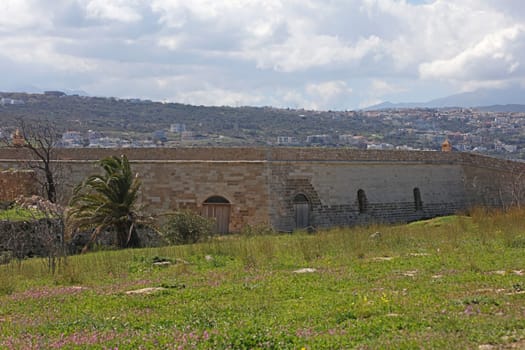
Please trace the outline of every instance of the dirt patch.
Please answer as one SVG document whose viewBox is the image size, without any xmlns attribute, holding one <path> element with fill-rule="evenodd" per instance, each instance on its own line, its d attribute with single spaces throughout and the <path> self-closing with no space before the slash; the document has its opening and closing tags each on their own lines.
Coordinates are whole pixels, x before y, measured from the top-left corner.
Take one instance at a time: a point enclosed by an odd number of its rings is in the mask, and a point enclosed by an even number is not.
<svg viewBox="0 0 525 350">
<path fill-rule="evenodd" d="M 523 339 L 518 341 L 506 344 L 499 344 L 495 345 L 491 344 L 485 344 L 479 345 L 478 349 L 481 350 L 490 350 L 511 349 L 525 349 L 525 339 Z"/>
</svg>

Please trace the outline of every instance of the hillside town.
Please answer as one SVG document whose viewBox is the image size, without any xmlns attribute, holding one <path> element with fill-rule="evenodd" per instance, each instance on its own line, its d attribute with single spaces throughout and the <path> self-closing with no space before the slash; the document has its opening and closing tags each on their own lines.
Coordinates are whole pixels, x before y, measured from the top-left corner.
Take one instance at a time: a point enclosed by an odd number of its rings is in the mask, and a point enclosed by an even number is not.
<svg viewBox="0 0 525 350">
<path fill-rule="evenodd" d="M 25 94 L 3 93 L 0 102 L 0 114 L 5 122 L 0 129 L 0 137 L 5 138 L 14 133 L 21 122 L 34 120 L 35 124 L 45 119 L 57 126 L 57 146 L 69 148 L 79 147 L 104 148 L 225 146 L 280 146 L 343 147 L 380 150 L 398 149 L 413 150 L 439 150 L 443 141 L 448 140 L 456 151 L 473 152 L 511 159 L 525 159 L 525 111 L 496 111 L 479 108 L 418 108 L 350 111 L 319 111 L 299 109 L 284 109 L 269 107 L 208 107 L 156 102 L 147 100 L 107 98 L 67 95 L 58 91 L 48 91 L 43 94 Z"/>
<path fill-rule="evenodd" d="M 358 129 L 351 133 L 346 130 L 332 130 L 331 133 L 306 135 L 306 137 L 288 136 L 284 135 L 266 139 L 266 144 L 272 146 L 305 146 L 346 147 L 362 149 L 385 150 L 399 149 L 408 150 L 437 150 L 444 140 L 449 140 L 455 151 L 474 152 L 508 158 L 522 159 L 524 154 L 525 136 L 525 113 L 484 112 L 468 109 L 447 109 L 439 110 L 417 109 L 347 112 L 333 113 L 333 118 L 349 118 L 366 120 L 390 127 L 385 129 L 383 133 L 361 133 Z M 174 147 L 219 144 L 238 143 L 226 136 L 212 133 L 206 134 L 197 134 L 187 129 L 186 124 L 174 123 L 167 128 L 154 131 L 144 139 L 131 139 L 121 136 L 107 137 L 103 131 L 89 130 L 85 133 L 78 131 L 63 132 L 59 147 L 125 148 L 130 147 Z"/>
</svg>

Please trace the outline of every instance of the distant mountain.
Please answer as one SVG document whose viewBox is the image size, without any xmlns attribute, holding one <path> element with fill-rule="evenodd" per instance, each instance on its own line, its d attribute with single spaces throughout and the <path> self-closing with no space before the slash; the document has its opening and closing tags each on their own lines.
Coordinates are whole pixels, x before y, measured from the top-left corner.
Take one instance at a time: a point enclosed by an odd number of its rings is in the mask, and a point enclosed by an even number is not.
<svg viewBox="0 0 525 350">
<path fill-rule="evenodd" d="M 481 107 L 486 108 L 491 111 L 525 111 L 525 89 L 519 86 L 514 86 L 504 89 L 479 89 L 473 92 L 466 92 L 432 100 L 427 102 L 405 103 L 394 103 L 386 102 L 365 108 L 367 110 L 374 110 L 398 108 L 437 108 L 452 107 L 475 108 Z"/>
<path fill-rule="evenodd" d="M 387 101 L 382 103 L 374 105 L 364 108 L 364 110 L 373 110 L 394 109 L 398 109 L 417 108 L 427 108 L 426 106 L 422 106 L 427 103 L 394 103 Z"/>
<path fill-rule="evenodd" d="M 62 91 L 68 95 L 74 95 L 85 96 L 89 96 L 91 95 L 87 92 L 83 90 L 75 90 L 69 89 L 65 89 L 63 90 L 59 90 Z"/>
<path fill-rule="evenodd" d="M 479 107 L 477 109 L 482 111 L 489 112 L 505 112 L 509 113 L 516 112 L 525 112 L 525 104 L 509 104 L 507 105 L 498 105 Z"/>
</svg>

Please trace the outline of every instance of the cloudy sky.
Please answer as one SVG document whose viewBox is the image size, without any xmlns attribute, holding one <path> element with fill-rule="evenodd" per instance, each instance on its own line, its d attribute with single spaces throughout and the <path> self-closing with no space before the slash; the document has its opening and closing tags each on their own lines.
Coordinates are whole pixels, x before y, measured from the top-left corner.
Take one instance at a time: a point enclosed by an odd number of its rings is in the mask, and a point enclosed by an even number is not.
<svg viewBox="0 0 525 350">
<path fill-rule="evenodd" d="M 322 109 L 355 109 L 383 101 L 402 102 L 422 101 L 484 87 L 505 87 L 525 84 L 525 1 L 519 0 L 0 0 L 0 91 L 46 90 L 83 91 L 96 96 L 131 97 L 205 105 L 246 105 Z"/>
</svg>

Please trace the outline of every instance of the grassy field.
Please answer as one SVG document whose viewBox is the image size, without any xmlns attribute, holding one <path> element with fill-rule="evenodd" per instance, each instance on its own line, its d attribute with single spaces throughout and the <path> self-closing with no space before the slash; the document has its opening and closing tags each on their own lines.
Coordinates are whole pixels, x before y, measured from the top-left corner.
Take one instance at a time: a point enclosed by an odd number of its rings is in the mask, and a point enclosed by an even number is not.
<svg viewBox="0 0 525 350">
<path fill-rule="evenodd" d="M 330 230 L 311 234 L 304 233 L 224 237 L 200 244 L 149 249 L 99 252 L 69 257 L 63 261 L 54 275 L 48 272 L 45 261 L 36 259 L 0 266 L 0 349 L 51 349 L 55 348 L 138 349 L 399 349 L 421 348 L 478 349 L 525 348 L 525 211 L 514 211 L 503 214 L 478 211 L 468 216 L 455 216 L 396 226 L 380 226 Z"/>
<path fill-rule="evenodd" d="M 18 207 L 14 207 L 6 210 L 0 210 L 0 220 L 21 221 L 40 219 L 45 218 L 49 216 L 42 212 L 37 210 L 32 210 Z"/>
</svg>

